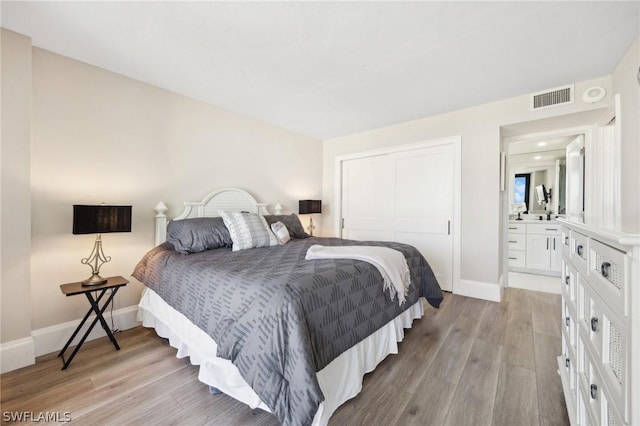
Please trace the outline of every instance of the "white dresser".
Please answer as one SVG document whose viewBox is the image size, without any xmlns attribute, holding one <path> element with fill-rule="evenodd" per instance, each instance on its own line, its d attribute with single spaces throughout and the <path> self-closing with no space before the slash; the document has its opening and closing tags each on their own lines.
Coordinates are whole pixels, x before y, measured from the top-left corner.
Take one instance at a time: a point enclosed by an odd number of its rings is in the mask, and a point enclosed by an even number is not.
<svg viewBox="0 0 640 426">
<path fill-rule="evenodd" d="M 614 232 L 560 219 L 562 252 L 561 271 L 563 283 L 562 288 L 562 354 L 557 359 L 571 425 L 640 425 L 640 236 Z"/>
</svg>

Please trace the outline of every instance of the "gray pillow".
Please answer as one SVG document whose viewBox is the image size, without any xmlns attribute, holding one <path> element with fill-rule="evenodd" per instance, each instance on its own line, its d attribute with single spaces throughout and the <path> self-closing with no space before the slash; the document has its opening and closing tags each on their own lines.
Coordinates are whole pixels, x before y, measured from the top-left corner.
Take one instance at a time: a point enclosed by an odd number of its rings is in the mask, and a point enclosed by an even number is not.
<svg viewBox="0 0 640 426">
<path fill-rule="evenodd" d="M 293 213 L 289 215 L 265 215 L 264 217 L 269 225 L 279 221 L 283 223 L 287 228 L 291 237 L 298 239 L 304 239 L 310 236 L 305 232 L 303 227 L 297 215 Z"/>
<path fill-rule="evenodd" d="M 228 230 L 221 217 L 208 217 L 206 218 L 195 218 L 170 221 L 167 228 L 167 242 L 173 246 L 174 250 L 180 253 L 185 254 L 201 252 L 207 250 L 226 247 L 228 248 L 232 247 L 232 240 Z"/>
</svg>

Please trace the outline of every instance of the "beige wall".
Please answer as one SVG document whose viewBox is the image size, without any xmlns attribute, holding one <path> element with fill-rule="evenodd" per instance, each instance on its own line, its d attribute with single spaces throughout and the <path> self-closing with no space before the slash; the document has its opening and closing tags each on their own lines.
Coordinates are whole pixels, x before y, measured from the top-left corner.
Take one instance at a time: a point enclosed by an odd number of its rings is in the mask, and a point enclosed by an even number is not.
<svg viewBox="0 0 640 426">
<path fill-rule="evenodd" d="M 612 76 L 614 93 L 621 93 L 621 148 L 622 152 L 621 161 L 621 209 L 622 215 L 621 226 L 625 232 L 640 233 L 640 198 L 639 194 L 640 182 L 640 84 L 638 78 L 640 63 L 640 36 L 639 36 L 616 67 Z"/>
<path fill-rule="evenodd" d="M 31 326 L 30 287 L 30 253 L 31 249 L 30 230 L 30 168 L 29 164 L 30 148 L 31 92 L 31 39 L 9 31 L 1 29 L 1 108 L 2 119 L 0 147 L 0 278 L 1 321 L 0 338 L 1 343 L 30 337 Z"/>
<path fill-rule="evenodd" d="M 549 125 L 543 123 L 550 118 L 565 115 L 575 117 L 576 113 L 601 108 L 611 101 L 611 78 L 602 78 L 576 84 L 576 99 L 574 104 L 530 112 L 528 95 L 378 129 L 324 141 L 323 162 L 323 201 L 326 208 L 323 212 L 323 224 L 326 235 L 332 232 L 336 212 L 332 208 L 335 198 L 335 164 L 337 156 L 373 149 L 407 144 L 457 135 L 461 135 L 462 147 L 461 234 L 461 279 L 483 283 L 498 284 L 503 270 L 501 229 L 502 225 L 501 214 L 502 194 L 499 190 L 499 155 L 501 143 L 501 127 L 515 123 L 537 121 L 549 131 Z M 583 103 L 579 96 L 588 88 L 597 85 L 607 88 L 608 96 L 597 105 Z M 552 120 L 552 127 L 561 128 L 563 120 Z M 532 132 L 536 131 L 537 126 L 531 126 Z"/>
<path fill-rule="evenodd" d="M 169 216 L 180 214 L 183 201 L 200 200 L 212 190 L 227 187 L 239 187 L 250 192 L 261 202 L 283 205 L 285 212 L 297 212 L 297 199 L 321 196 L 321 142 L 236 114 L 43 50 L 33 48 L 33 110 L 31 163 L 32 237 L 31 270 L 32 330 L 80 318 L 87 309 L 87 301 L 79 297 L 64 298 L 58 284 L 88 278 L 89 268 L 79 262 L 91 250 L 95 235 L 71 235 L 73 203 L 96 203 L 131 204 L 133 208 L 132 233 L 102 235 L 104 251 L 114 259 L 103 267 L 102 276 L 117 275 L 129 276 L 137 262 L 154 243 L 154 205 L 163 200 L 169 207 Z M 120 308 L 137 304 L 142 286 L 135 281 L 119 292 L 115 307 Z"/>
</svg>

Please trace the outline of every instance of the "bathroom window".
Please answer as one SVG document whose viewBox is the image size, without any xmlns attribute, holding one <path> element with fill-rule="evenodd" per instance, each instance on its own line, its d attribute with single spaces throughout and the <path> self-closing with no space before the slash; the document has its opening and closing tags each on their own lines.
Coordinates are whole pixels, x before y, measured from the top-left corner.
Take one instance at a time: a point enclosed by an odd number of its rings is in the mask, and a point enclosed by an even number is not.
<svg viewBox="0 0 640 426">
<path fill-rule="evenodd" d="M 514 203 L 525 203 L 527 207 L 527 210 L 529 210 L 529 202 L 530 180 L 530 173 L 524 174 L 515 174 L 514 191 Z"/>
</svg>

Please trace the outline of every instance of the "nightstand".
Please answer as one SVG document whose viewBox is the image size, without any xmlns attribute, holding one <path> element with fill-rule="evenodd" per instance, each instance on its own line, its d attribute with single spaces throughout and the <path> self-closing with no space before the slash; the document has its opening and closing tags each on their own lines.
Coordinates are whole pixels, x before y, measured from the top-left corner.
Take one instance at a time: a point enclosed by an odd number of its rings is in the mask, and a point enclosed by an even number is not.
<svg viewBox="0 0 640 426">
<path fill-rule="evenodd" d="M 61 292 L 68 297 L 81 294 L 86 296 L 91 306 L 74 332 L 58 355 L 58 357 L 62 357 L 63 363 L 62 370 L 65 370 L 69 365 L 98 321 L 100 322 L 107 335 L 117 350 L 121 349 L 103 316 L 103 314 L 113 299 L 119 288 L 127 285 L 130 282 L 121 276 L 108 277 L 106 284 L 86 286 L 81 282 L 68 283 L 60 285 Z M 89 317 L 93 312 L 96 316 L 74 350 L 69 358 L 65 361 L 64 354 L 80 331 Z M 100 302 L 103 298 L 109 289 L 111 289 L 110 294 L 100 308 Z M 94 291 L 99 293 L 96 299 L 92 293 Z"/>
</svg>

